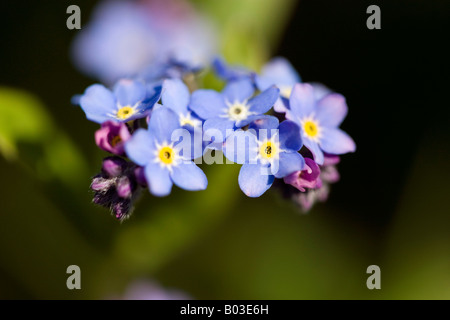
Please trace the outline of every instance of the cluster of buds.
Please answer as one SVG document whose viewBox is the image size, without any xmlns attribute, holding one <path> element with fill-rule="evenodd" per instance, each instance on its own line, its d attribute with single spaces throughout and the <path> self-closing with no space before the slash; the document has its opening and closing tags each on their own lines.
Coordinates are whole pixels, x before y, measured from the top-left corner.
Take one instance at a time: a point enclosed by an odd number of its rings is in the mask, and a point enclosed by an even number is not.
<svg viewBox="0 0 450 320">
<path fill-rule="evenodd" d="M 101 172 L 92 179 L 91 188 L 94 192 L 93 202 L 99 205 L 110 209 L 112 214 L 119 220 L 122 221 L 130 216 L 133 208 L 133 203 L 139 195 L 142 187 L 146 187 L 146 182 L 143 173 L 143 168 L 135 165 L 134 163 L 126 161 L 118 156 L 104 158 Z"/>
</svg>

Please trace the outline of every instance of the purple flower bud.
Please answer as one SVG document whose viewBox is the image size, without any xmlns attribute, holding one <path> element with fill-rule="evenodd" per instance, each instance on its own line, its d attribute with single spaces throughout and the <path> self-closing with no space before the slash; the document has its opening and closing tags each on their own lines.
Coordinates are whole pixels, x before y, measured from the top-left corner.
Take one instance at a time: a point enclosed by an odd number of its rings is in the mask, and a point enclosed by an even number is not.
<svg viewBox="0 0 450 320">
<path fill-rule="evenodd" d="M 336 167 L 332 165 L 328 166 L 325 166 L 321 168 L 321 172 L 320 179 L 327 183 L 335 183 L 340 180 L 340 175 Z"/>
<path fill-rule="evenodd" d="M 309 189 L 316 188 L 320 188 L 322 183 L 319 177 L 321 172 L 319 166 L 315 162 L 315 161 L 309 158 L 305 158 L 305 168 L 301 171 L 297 171 L 289 175 L 284 178 L 284 182 L 293 186 L 299 190 L 305 192 L 307 187 Z"/>
<path fill-rule="evenodd" d="M 340 157 L 337 155 L 330 154 L 326 153 L 324 153 L 324 161 L 323 166 L 329 166 L 338 164 L 340 161 Z"/>
<path fill-rule="evenodd" d="M 115 195 L 115 190 L 114 188 L 110 188 L 110 189 L 104 192 L 97 192 L 94 194 L 93 201 L 96 204 L 104 207 L 108 207 L 109 208 L 113 200 L 116 196 Z"/>
<path fill-rule="evenodd" d="M 139 185 L 143 187 L 147 187 L 147 181 L 145 177 L 144 171 L 144 167 L 137 167 L 134 169 L 134 173 L 136 181 Z"/>
<path fill-rule="evenodd" d="M 124 198 L 130 198 L 132 194 L 133 188 L 132 184 L 128 177 L 126 176 L 122 176 L 117 180 L 116 187 L 117 193 L 119 197 Z"/>
<path fill-rule="evenodd" d="M 131 212 L 131 204 L 130 200 L 123 200 L 122 198 L 122 200 L 115 203 L 111 206 L 111 209 L 114 215 L 118 220 L 122 220 L 128 217 Z"/>
<path fill-rule="evenodd" d="M 101 192 L 105 192 L 109 190 L 114 182 L 109 179 L 106 179 L 100 176 L 97 176 L 96 178 L 95 176 L 91 184 L 91 189 L 95 191 Z"/>
<path fill-rule="evenodd" d="M 101 149 L 114 154 L 119 155 L 124 155 L 124 144 L 131 136 L 131 135 L 125 123 L 119 123 L 111 121 L 107 121 L 101 124 L 101 128 L 96 131 L 95 135 L 95 139 L 96 143 Z"/>
<path fill-rule="evenodd" d="M 113 178 L 111 177 L 116 177 L 122 174 L 127 165 L 127 162 L 121 158 L 117 157 L 113 156 L 115 157 L 108 157 L 103 160 L 102 170 L 108 177 Z"/>
<path fill-rule="evenodd" d="M 310 190 L 309 192 L 296 194 L 293 198 L 296 203 L 300 206 L 303 212 L 308 212 L 312 207 L 316 201 L 316 199 L 314 191 Z"/>
</svg>

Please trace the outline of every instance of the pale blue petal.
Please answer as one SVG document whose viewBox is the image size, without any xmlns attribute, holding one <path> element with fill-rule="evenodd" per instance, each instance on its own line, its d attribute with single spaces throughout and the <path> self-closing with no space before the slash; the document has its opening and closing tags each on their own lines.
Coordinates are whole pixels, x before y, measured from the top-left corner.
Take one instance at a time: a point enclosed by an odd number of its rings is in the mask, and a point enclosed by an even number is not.
<svg viewBox="0 0 450 320">
<path fill-rule="evenodd" d="M 313 141 L 308 138 L 303 137 L 303 142 L 305 147 L 306 147 L 310 150 L 314 157 L 315 162 L 319 165 L 323 165 L 324 161 L 324 155 L 318 144 L 319 143 L 317 143 Z"/>
<path fill-rule="evenodd" d="M 159 143 L 170 143 L 171 141 L 172 134 L 175 130 L 180 128 L 179 119 L 178 115 L 175 114 L 175 112 L 168 108 L 163 107 L 159 107 L 154 109 L 151 115 L 149 125 L 149 131 L 153 133 Z"/>
<path fill-rule="evenodd" d="M 316 116 L 322 126 L 335 128 L 339 126 L 345 118 L 347 114 L 348 109 L 345 97 L 340 94 L 332 93 L 322 98 L 317 104 Z"/>
<path fill-rule="evenodd" d="M 247 196 L 252 197 L 259 197 L 269 189 L 273 183 L 274 179 L 274 176 L 270 174 L 267 174 L 267 168 L 259 164 L 244 164 L 241 168 L 238 179 L 239 185 L 241 189 Z"/>
<path fill-rule="evenodd" d="M 100 123 L 112 118 L 108 115 L 117 111 L 115 98 L 110 90 L 99 84 L 94 84 L 87 88 L 85 92 L 81 97 L 79 102 L 81 107 L 85 113 L 87 118 L 92 121 Z"/>
<path fill-rule="evenodd" d="M 279 137 L 280 147 L 285 150 L 287 149 L 295 151 L 299 151 L 303 144 L 300 131 L 300 127 L 295 123 L 291 121 L 287 120 L 281 123 L 279 127 Z"/>
<path fill-rule="evenodd" d="M 315 110 L 316 101 L 314 95 L 314 90 L 312 86 L 308 84 L 302 84 L 300 83 L 295 85 L 292 91 L 289 101 L 290 111 L 289 109 L 288 113 L 293 115 L 288 118 L 293 119 L 300 117 L 301 118 L 306 117 L 311 115 Z"/>
<path fill-rule="evenodd" d="M 268 117 L 268 115 L 265 115 L 259 114 L 257 115 L 252 115 L 248 117 L 245 119 L 237 121 L 236 122 L 235 124 L 237 128 L 241 128 L 244 127 L 249 124 L 265 117 Z"/>
<path fill-rule="evenodd" d="M 174 183 L 179 187 L 186 190 L 192 191 L 205 190 L 208 183 L 207 178 L 203 171 L 195 164 L 191 161 L 185 161 L 176 166 L 173 167 L 170 175 Z"/>
<path fill-rule="evenodd" d="M 340 155 L 351 152 L 355 152 L 356 148 L 356 145 L 352 138 L 346 133 L 339 129 L 323 128 L 323 135 L 320 141 L 320 145 L 321 149 L 327 153 Z"/>
<path fill-rule="evenodd" d="M 286 113 L 289 109 L 289 103 L 288 99 L 281 97 L 275 102 L 273 109 L 274 107 L 274 111 L 278 113 Z"/>
<path fill-rule="evenodd" d="M 277 172 L 272 172 L 276 178 L 282 178 L 296 171 L 300 171 L 304 168 L 305 162 L 304 158 L 297 152 L 281 152 L 279 155 L 279 163 Z"/>
<path fill-rule="evenodd" d="M 296 83 L 301 82 L 301 78 L 288 60 L 284 58 L 280 57 L 276 57 L 270 61 L 263 67 L 261 71 L 261 75 L 256 77 L 256 83 L 259 90 L 264 90 L 272 85 L 283 86 L 292 86 Z"/>
<path fill-rule="evenodd" d="M 327 95 L 334 92 L 332 90 L 323 84 L 318 82 L 310 82 L 311 86 L 313 86 L 314 90 L 314 93 L 316 101 L 318 101 Z"/>
<path fill-rule="evenodd" d="M 219 93 L 213 90 L 201 89 L 193 92 L 189 106 L 191 110 L 195 112 L 200 118 L 204 119 L 208 119 L 216 117 L 224 113 L 224 110 L 228 108 L 225 104 L 223 96 Z"/>
<path fill-rule="evenodd" d="M 177 79 L 168 79 L 163 82 L 162 103 L 163 105 L 173 110 L 178 114 L 187 114 L 187 107 L 189 103 L 189 99 L 190 95 L 189 91 L 187 87 L 181 80 Z"/>
<path fill-rule="evenodd" d="M 248 103 L 250 107 L 249 110 L 254 113 L 261 114 L 265 113 L 270 110 L 275 103 L 279 97 L 279 93 L 280 91 L 278 88 L 274 87 L 270 87 L 264 91 L 256 96 L 249 100 Z"/>
<path fill-rule="evenodd" d="M 258 146 L 256 136 L 247 131 L 239 130 L 235 130 L 227 139 L 224 145 L 224 153 L 225 157 L 231 161 L 239 164 L 250 163 L 250 161 L 255 160 L 257 156 L 258 150 Z"/>
<path fill-rule="evenodd" d="M 135 163 L 141 166 L 144 166 L 148 163 L 153 161 L 155 149 L 155 137 L 148 131 L 144 129 L 138 129 L 132 136 L 125 144 L 125 150 L 128 157 Z"/>
<path fill-rule="evenodd" d="M 113 91 L 121 107 L 128 106 L 134 106 L 138 103 L 142 102 L 146 98 L 146 94 L 147 94 L 145 85 L 142 82 L 129 79 L 120 79 L 116 84 Z"/>
<path fill-rule="evenodd" d="M 161 197 L 169 195 L 171 191 L 173 183 L 170 176 L 168 169 L 162 167 L 157 163 L 150 163 L 145 166 L 145 170 L 144 173 L 149 186 L 149 190 L 153 195 Z"/>
<path fill-rule="evenodd" d="M 249 79 L 246 78 L 238 80 L 229 82 L 222 92 L 223 95 L 226 101 L 230 103 L 241 102 L 245 101 L 252 97 L 255 90 L 252 81 Z"/>
<path fill-rule="evenodd" d="M 255 133 L 259 140 L 269 139 L 273 136 L 271 135 L 278 132 L 279 122 L 278 118 L 277 118 L 273 116 L 265 115 L 260 118 L 252 122 L 249 126 L 249 131 Z"/>
<path fill-rule="evenodd" d="M 147 88 L 146 96 L 146 100 L 140 103 L 136 109 L 135 113 L 130 117 L 125 120 L 125 122 L 127 122 L 133 120 L 140 119 L 149 116 L 153 107 L 156 106 L 158 101 L 160 100 L 162 88 L 161 86 L 158 86 L 154 88 L 153 92 L 153 96 L 148 96 L 149 93 Z"/>
<path fill-rule="evenodd" d="M 226 118 L 212 118 L 205 121 L 203 128 L 205 138 L 209 138 L 214 136 L 216 142 L 221 142 L 225 141 L 226 137 L 233 132 L 235 128 L 234 121 L 230 120 Z"/>
</svg>

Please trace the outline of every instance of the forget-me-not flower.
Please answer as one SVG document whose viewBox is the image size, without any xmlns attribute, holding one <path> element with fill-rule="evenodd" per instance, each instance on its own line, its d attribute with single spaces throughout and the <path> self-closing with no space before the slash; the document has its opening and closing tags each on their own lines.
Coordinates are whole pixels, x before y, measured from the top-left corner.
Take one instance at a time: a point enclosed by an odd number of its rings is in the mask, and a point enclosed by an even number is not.
<svg viewBox="0 0 450 320">
<path fill-rule="evenodd" d="M 161 94 L 161 87 L 155 87 L 150 97 L 149 91 L 145 84 L 139 81 L 127 79 L 121 79 L 114 87 L 112 91 L 99 84 L 95 84 L 88 87 L 80 99 L 80 105 L 86 115 L 87 119 L 98 123 L 102 123 L 108 120 L 112 120 L 118 122 L 126 122 L 137 119 L 146 117 L 149 113 L 151 109 L 160 98 Z"/>
<path fill-rule="evenodd" d="M 269 111 L 279 96 L 279 89 L 275 87 L 271 87 L 259 94 L 253 97 L 255 90 L 252 82 L 248 79 L 241 79 L 241 80 L 229 82 L 221 93 L 211 90 L 200 89 L 192 93 L 190 107 L 199 117 L 206 120 L 203 128 L 206 135 L 211 128 L 220 131 L 223 140 L 227 137 L 227 129 L 229 133 L 237 128 L 241 128 L 262 117 L 263 114 Z"/>
<path fill-rule="evenodd" d="M 171 139 L 174 131 L 181 128 L 178 115 L 169 108 L 159 107 L 153 111 L 150 118 L 148 130 L 143 129 L 139 129 L 134 133 L 132 137 L 125 145 L 125 151 L 129 158 L 135 163 L 144 167 L 144 173 L 151 193 L 157 196 L 166 196 L 170 194 L 173 183 L 183 189 L 193 191 L 206 189 L 207 185 L 207 179 L 203 171 L 188 158 L 182 155 L 182 149 Z"/>
<path fill-rule="evenodd" d="M 287 111 L 288 107 L 288 103 L 294 84 L 301 82 L 300 76 L 288 60 L 282 57 L 276 57 L 264 65 L 259 75 L 256 75 L 255 80 L 256 85 L 260 91 L 265 90 L 271 86 L 276 85 L 280 90 L 280 97 L 274 105 L 274 110 L 277 112 L 283 113 Z"/>
<path fill-rule="evenodd" d="M 271 116 L 266 116 L 265 118 L 257 120 L 249 126 L 249 131 L 238 130 L 232 133 L 225 142 L 225 155 L 229 160 L 243 165 L 240 171 L 238 181 L 241 189 L 248 197 L 258 197 L 271 187 L 275 178 L 283 178 L 294 172 L 303 170 L 305 163 L 304 158 L 298 152 L 302 146 L 302 141 L 299 128 L 294 122 L 287 120 L 279 124 L 278 119 Z"/>
<path fill-rule="evenodd" d="M 286 114 L 286 118 L 295 122 L 299 125 L 304 145 L 311 151 L 317 164 L 322 165 L 324 162 L 324 152 L 338 155 L 356 151 L 356 146 L 352 138 L 346 133 L 338 128 L 344 119 L 348 110 L 345 98 L 341 95 L 336 93 L 329 94 L 317 101 L 314 94 L 314 90 L 312 86 L 308 84 L 296 84 L 291 95 L 289 103 L 290 107 Z"/>
</svg>

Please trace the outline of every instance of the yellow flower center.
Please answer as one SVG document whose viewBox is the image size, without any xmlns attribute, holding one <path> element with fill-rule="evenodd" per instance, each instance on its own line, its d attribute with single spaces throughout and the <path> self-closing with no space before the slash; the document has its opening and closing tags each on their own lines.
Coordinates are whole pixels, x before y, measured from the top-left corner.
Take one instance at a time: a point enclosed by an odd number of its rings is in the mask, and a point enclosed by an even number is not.
<svg viewBox="0 0 450 320">
<path fill-rule="evenodd" d="M 162 147 L 159 152 L 159 160 L 165 164 L 171 165 L 174 160 L 174 152 L 172 148 L 167 146 L 163 147 Z"/>
<path fill-rule="evenodd" d="M 134 110 L 133 108 L 129 106 L 127 106 L 120 108 L 117 112 L 117 113 L 116 117 L 121 120 L 125 120 L 133 115 L 135 111 Z"/>
<path fill-rule="evenodd" d="M 276 157 L 278 150 L 277 151 L 277 146 L 271 141 L 267 141 L 263 143 L 262 143 L 260 147 L 260 156 L 264 159 L 272 159 L 275 157 Z"/>
<path fill-rule="evenodd" d="M 183 118 L 181 119 L 180 120 L 180 124 L 181 126 L 185 126 L 188 125 L 193 127 L 195 126 L 193 121 L 191 119 L 187 118 Z"/>
<path fill-rule="evenodd" d="M 319 131 L 317 124 L 313 121 L 309 120 L 310 121 L 307 121 L 303 124 L 304 130 L 307 136 L 315 138 L 313 137 L 316 137 L 318 135 Z"/>
</svg>

